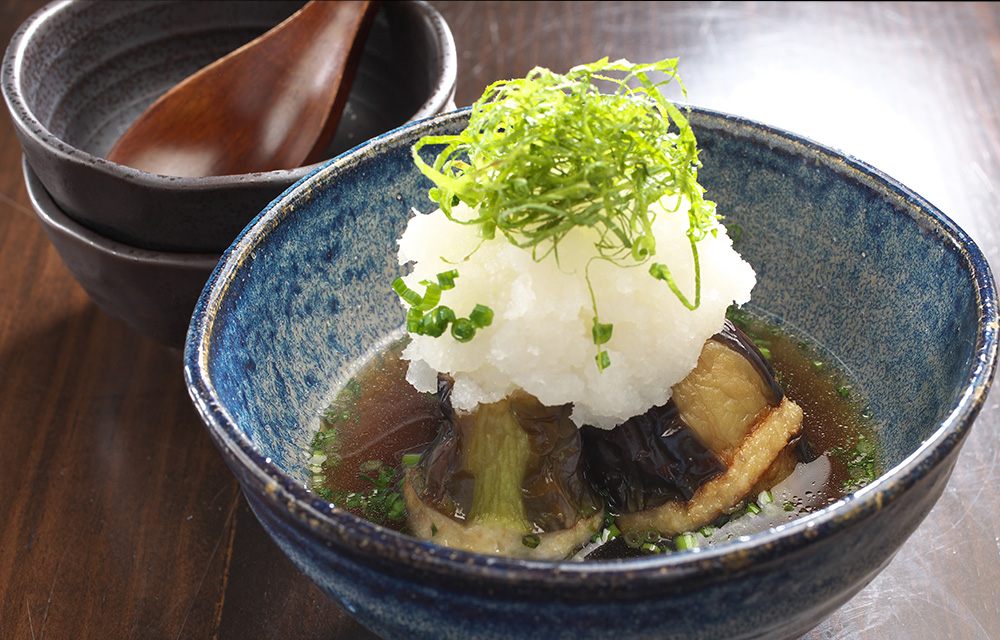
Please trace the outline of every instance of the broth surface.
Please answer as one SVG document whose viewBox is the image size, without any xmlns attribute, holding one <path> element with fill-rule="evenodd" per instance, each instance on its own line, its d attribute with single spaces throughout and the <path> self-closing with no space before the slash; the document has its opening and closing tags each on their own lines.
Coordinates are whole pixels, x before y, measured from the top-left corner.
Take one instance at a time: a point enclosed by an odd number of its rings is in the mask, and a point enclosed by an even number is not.
<svg viewBox="0 0 1000 640">
<path fill-rule="evenodd" d="M 749 336 L 771 362 L 786 394 L 804 409 L 803 433 L 816 459 L 808 463 L 799 463 L 792 475 L 768 492 L 749 498 L 746 507 L 708 527 L 674 539 L 635 540 L 606 530 L 576 555 L 575 559 L 611 559 L 715 544 L 767 529 L 827 506 L 874 479 L 881 470 L 874 435 L 863 399 L 835 365 L 835 360 L 810 342 L 738 310 L 730 318 Z M 382 524 L 406 532 L 400 487 L 401 472 L 409 457 L 419 455 L 435 437 L 442 416 L 435 396 L 416 391 L 405 379 L 408 362 L 399 358 L 406 338 L 373 357 L 341 391 L 321 418 L 321 424 L 307 457 L 314 491 L 332 502 Z"/>
</svg>

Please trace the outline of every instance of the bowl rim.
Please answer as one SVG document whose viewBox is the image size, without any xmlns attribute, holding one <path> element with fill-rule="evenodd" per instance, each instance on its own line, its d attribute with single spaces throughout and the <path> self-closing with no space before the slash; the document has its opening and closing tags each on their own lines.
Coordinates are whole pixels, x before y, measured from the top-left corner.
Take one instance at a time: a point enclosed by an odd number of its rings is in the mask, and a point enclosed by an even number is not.
<svg viewBox="0 0 1000 640">
<path fill-rule="evenodd" d="M 218 261 L 221 254 L 159 251 L 131 246 L 103 236 L 79 224 L 66 214 L 55 202 L 25 157 L 22 155 L 22 169 L 26 190 L 40 224 L 90 247 L 94 252 L 115 258 L 128 263 L 179 268 L 188 268 L 209 271 Z"/>
<path fill-rule="evenodd" d="M 898 195 L 920 212 L 926 223 L 940 230 L 963 256 L 974 285 L 980 316 L 969 378 L 935 431 L 903 460 L 867 486 L 818 511 L 768 530 L 709 548 L 626 560 L 585 562 L 554 562 L 491 556 L 447 548 L 389 530 L 331 505 L 300 485 L 258 451 L 236 425 L 235 419 L 221 404 L 208 375 L 207 356 L 217 309 L 234 274 L 264 235 L 288 215 L 297 196 L 311 190 L 310 179 L 321 171 L 334 174 L 360 162 L 364 157 L 411 135 L 415 139 L 434 126 L 466 117 L 468 107 L 404 125 L 371 140 L 325 163 L 279 196 L 250 223 L 224 253 L 196 305 L 185 346 L 184 375 L 192 399 L 218 447 L 247 470 L 254 481 L 266 488 L 266 499 L 298 513 L 304 522 L 330 547 L 340 548 L 369 561 L 403 562 L 426 575 L 471 576 L 494 583 L 525 585 L 542 582 L 570 593 L 625 586 L 639 590 L 668 579 L 692 585 L 691 580 L 713 580 L 745 568 L 762 569 L 783 556 L 840 533 L 856 521 L 874 516 L 946 459 L 960 446 L 984 403 L 997 367 L 998 335 L 997 290 L 987 259 L 969 236 L 936 207 L 886 174 L 851 156 L 807 138 L 749 119 L 687 104 L 696 127 L 715 122 L 717 127 L 736 125 L 758 137 L 781 140 L 817 155 Z"/>
<path fill-rule="evenodd" d="M 12 118 L 21 130 L 41 144 L 61 162 L 71 165 L 83 166 L 111 175 L 116 175 L 138 186 L 167 191 L 209 191 L 234 183 L 247 187 L 262 185 L 286 185 L 308 175 L 325 164 L 327 160 L 295 168 L 222 176 L 194 177 L 171 176 L 147 172 L 116 163 L 74 147 L 55 135 L 42 124 L 24 99 L 21 74 L 32 35 L 49 21 L 85 2 L 81 0 L 53 0 L 31 15 L 16 31 L 6 49 L 0 69 L 0 87 Z M 457 82 L 457 50 L 452 32 L 442 15 L 425 0 L 405 0 L 404 4 L 412 6 L 417 14 L 429 23 L 441 48 L 437 85 L 425 101 L 403 126 L 452 108 Z"/>
</svg>

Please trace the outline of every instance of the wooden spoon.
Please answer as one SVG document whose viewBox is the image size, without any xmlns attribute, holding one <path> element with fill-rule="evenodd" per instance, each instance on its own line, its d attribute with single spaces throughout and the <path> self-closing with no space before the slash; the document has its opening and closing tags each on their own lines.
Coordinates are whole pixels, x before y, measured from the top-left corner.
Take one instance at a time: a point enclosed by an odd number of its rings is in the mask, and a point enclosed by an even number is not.
<svg viewBox="0 0 1000 640">
<path fill-rule="evenodd" d="M 293 168 L 318 161 L 336 131 L 378 3 L 371 1 L 313 1 L 265 34 L 188 77 L 154 102 L 116 143 L 107 156 L 108 160 L 152 173 L 190 177 L 229 175 Z"/>
</svg>

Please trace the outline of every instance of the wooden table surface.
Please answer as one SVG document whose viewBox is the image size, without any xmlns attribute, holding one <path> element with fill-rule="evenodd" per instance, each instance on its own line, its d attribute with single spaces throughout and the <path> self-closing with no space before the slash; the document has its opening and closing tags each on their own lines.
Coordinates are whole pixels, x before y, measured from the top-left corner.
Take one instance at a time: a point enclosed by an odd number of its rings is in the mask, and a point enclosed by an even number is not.
<svg viewBox="0 0 1000 640">
<path fill-rule="evenodd" d="M 285 558 L 254 520 L 234 479 L 205 432 L 183 386 L 180 353 L 143 338 L 97 308 L 67 271 L 35 220 L 21 174 L 19 147 L 7 115 L 0 117 L 0 639 L 220 638 L 224 639 L 289 638 L 367 639 L 373 637 L 322 596 Z M 523 75 L 536 64 L 559 70 L 606 56 L 641 62 L 678 56 L 691 103 L 756 119 L 839 148 L 887 172 L 931 201 L 967 231 L 998 270 L 1000 210 L 1000 5 L 956 3 L 874 3 L 434 2 L 452 26 L 459 53 L 458 106 L 470 104 L 492 80 Z M 942 499 L 884 572 L 852 600 L 805 637 L 814 639 L 985 640 L 1000 638 L 1000 536 L 1000 412 L 994 392 L 976 423 Z M 0 0 L 0 38 L 4 43 L 42 1 Z"/>
</svg>

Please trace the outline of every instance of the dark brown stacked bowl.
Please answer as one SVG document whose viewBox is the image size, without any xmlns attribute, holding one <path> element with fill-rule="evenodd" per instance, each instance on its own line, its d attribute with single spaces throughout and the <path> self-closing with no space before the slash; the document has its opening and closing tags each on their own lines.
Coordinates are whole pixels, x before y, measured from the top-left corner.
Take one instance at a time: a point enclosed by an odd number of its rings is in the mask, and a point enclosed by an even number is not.
<svg viewBox="0 0 1000 640">
<path fill-rule="evenodd" d="M 275 197 L 319 166 L 217 177 L 191 178 L 150 174 L 104 159 L 114 142 L 157 97 L 195 71 L 267 31 L 295 12 L 303 2 L 131 2 L 93 3 L 73 0 L 51 3 L 29 18 L 13 36 L 2 63 L 2 91 L 24 153 L 25 182 L 40 222 L 68 268 L 98 306 L 142 334 L 174 347 L 183 344 L 194 303 L 219 257 L 237 235 Z M 456 77 L 456 51 L 449 28 L 439 14 L 426 2 L 383 3 L 371 30 L 341 124 L 326 154 L 329 158 L 403 124 L 452 109 Z"/>
</svg>

